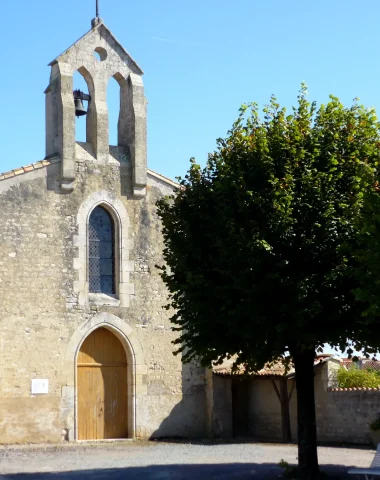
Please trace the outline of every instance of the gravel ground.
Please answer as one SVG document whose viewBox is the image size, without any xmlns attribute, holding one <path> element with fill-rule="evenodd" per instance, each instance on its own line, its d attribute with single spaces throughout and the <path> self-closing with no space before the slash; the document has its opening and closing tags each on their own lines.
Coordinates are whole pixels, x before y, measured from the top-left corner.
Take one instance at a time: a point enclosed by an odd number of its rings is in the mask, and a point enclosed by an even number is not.
<svg viewBox="0 0 380 480">
<path fill-rule="evenodd" d="M 202 480 L 279 479 L 282 471 L 276 464 L 282 459 L 291 464 L 296 464 L 297 448 L 293 445 L 262 444 L 252 443 L 189 443 L 133 442 L 82 444 L 59 446 L 40 446 L 0 447 L 0 480 L 115 480 L 124 479 L 133 480 L 137 479 L 160 480 L 166 479 L 177 480 L 197 479 Z M 319 447 L 319 459 L 322 469 L 334 478 L 346 478 L 347 466 L 368 467 L 373 459 L 374 450 L 358 448 Z"/>
</svg>

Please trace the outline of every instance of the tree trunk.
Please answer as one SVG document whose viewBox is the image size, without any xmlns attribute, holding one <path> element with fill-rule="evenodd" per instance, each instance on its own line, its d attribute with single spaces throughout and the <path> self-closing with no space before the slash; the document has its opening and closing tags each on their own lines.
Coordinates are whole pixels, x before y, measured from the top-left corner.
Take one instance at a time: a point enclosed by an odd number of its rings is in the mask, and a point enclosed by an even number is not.
<svg viewBox="0 0 380 480">
<path fill-rule="evenodd" d="M 312 349 L 298 352 L 293 357 L 295 369 L 297 394 L 297 419 L 298 441 L 298 461 L 300 476 L 301 480 L 314 480 L 319 478 L 319 469 L 317 451 L 315 404 L 314 391 L 314 363 L 315 351 Z"/>
</svg>

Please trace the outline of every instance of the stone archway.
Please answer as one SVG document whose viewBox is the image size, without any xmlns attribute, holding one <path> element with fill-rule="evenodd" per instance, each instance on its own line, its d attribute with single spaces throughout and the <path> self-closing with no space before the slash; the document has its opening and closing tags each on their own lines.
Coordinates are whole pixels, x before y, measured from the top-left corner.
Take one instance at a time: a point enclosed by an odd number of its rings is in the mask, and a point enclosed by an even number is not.
<svg viewBox="0 0 380 480">
<path fill-rule="evenodd" d="M 140 429 L 139 426 L 140 422 L 137 413 L 137 399 L 142 395 L 146 395 L 147 388 L 143 381 L 143 377 L 147 372 L 147 368 L 144 361 L 142 349 L 140 343 L 133 330 L 125 321 L 114 315 L 107 313 L 99 313 L 89 320 L 82 323 L 73 334 L 66 349 L 65 361 L 63 371 L 66 385 L 62 389 L 63 405 L 67 407 L 64 410 L 66 414 L 63 420 L 67 427 L 69 440 L 78 440 L 78 406 L 77 377 L 76 367 L 78 354 L 84 341 L 88 338 L 91 333 L 100 328 L 105 328 L 115 335 L 122 345 L 124 349 L 127 359 L 128 379 L 128 438 L 134 438 Z"/>
</svg>

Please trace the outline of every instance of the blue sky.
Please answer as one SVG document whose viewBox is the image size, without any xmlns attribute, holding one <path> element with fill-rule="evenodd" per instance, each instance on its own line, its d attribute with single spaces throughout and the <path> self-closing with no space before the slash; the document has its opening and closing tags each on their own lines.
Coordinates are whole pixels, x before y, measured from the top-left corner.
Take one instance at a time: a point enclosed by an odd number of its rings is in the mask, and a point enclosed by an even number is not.
<svg viewBox="0 0 380 480">
<path fill-rule="evenodd" d="M 137 2 L 122 0 L 100 0 L 101 16 L 107 25 L 145 72 L 144 79 L 148 102 L 148 161 L 150 168 L 172 178 L 185 174 L 191 155 L 204 164 L 208 153 L 214 150 L 217 138 L 225 136 L 242 102 L 257 101 L 263 106 L 274 92 L 282 104 L 290 107 L 295 101 L 300 82 L 304 80 L 308 83 L 310 99 L 325 103 L 332 92 L 348 105 L 357 96 L 366 105 L 380 108 L 380 37 L 379 32 L 380 4 L 379 0 L 321 0 L 317 1 L 249 0 L 194 0 L 190 1 L 158 0 L 141 0 Z M 88 30 L 95 13 L 95 0 L 1 0 L 1 11 L 3 38 L 1 53 L 2 59 L 2 73 L 0 77 L 1 112 L 0 121 L 0 171 L 5 171 L 44 158 L 45 117 L 43 92 L 48 83 L 49 71 L 47 64 Z M 111 139 L 115 137 L 117 117 L 117 86 L 113 79 L 109 91 Z"/>
<path fill-rule="evenodd" d="M 216 138 L 224 136 L 237 116 L 239 106 L 245 102 L 255 101 L 264 106 L 274 92 L 282 105 L 289 107 L 295 103 L 300 82 L 307 81 L 311 101 L 326 102 L 330 93 L 337 94 L 346 105 L 359 96 L 362 103 L 380 110 L 380 36 L 379 32 L 380 4 L 379 0 L 289 0 L 236 0 L 232 2 L 225 0 L 141 0 L 137 2 L 122 0 L 100 0 L 101 16 L 107 25 L 145 72 L 144 80 L 148 102 L 148 163 L 150 168 L 172 178 L 186 173 L 191 155 L 203 164 L 209 152 L 215 150 Z M 46 65 L 90 29 L 90 20 L 95 16 L 95 0 L 1 0 L 1 12 L 3 37 L 1 53 L 2 66 L 0 78 L 0 173 L 42 159 L 45 154 L 45 107 L 43 91 L 48 84 L 50 70 Z M 114 143 L 118 111 L 118 86 L 112 79 L 109 90 L 109 98 L 111 143 Z M 83 135 L 84 119 L 78 128 L 78 136 Z M 83 87 L 79 80 L 74 87 Z"/>
</svg>

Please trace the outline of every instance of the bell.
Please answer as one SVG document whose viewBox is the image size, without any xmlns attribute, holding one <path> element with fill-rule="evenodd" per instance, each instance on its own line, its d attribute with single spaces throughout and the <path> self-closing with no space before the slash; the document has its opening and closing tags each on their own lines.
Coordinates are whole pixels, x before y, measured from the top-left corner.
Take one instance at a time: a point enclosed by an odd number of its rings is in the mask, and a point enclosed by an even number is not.
<svg viewBox="0 0 380 480">
<path fill-rule="evenodd" d="M 87 112 L 84 107 L 83 104 L 82 100 L 80 98 L 76 98 L 74 99 L 75 107 L 75 115 L 78 117 L 83 116 L 87 114 Z"/>
</svg>

